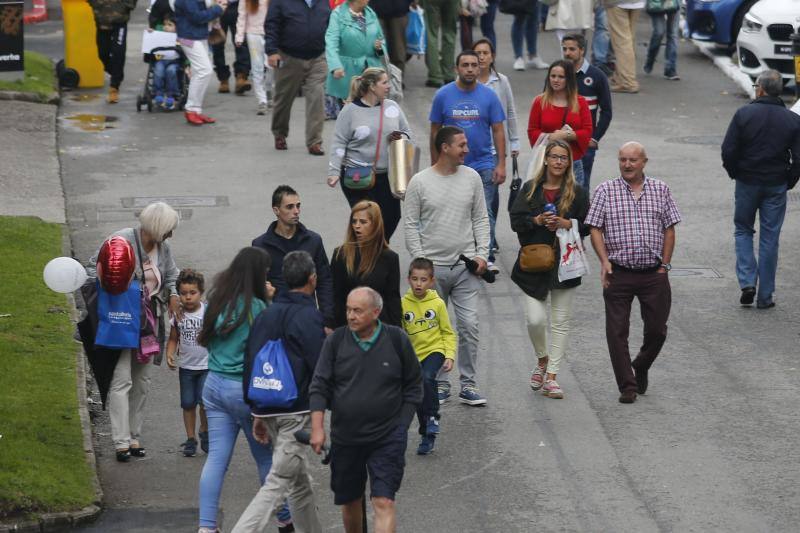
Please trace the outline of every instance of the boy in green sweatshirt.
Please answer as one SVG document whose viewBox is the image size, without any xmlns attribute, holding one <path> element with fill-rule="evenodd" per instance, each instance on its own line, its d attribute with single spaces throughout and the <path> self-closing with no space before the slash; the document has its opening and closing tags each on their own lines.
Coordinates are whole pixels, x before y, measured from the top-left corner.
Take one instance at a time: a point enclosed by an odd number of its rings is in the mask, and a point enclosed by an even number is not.
<svg viewBox="0 0 800 533">
<path fill-rule="evenodd" d="M 434 265 L 428 258 L 416 258 L 410 264 L 408 278 L 410 288 L 402 299 L 403 327 L 410 339 L 421 366 L 423 378 L 424 399 L 417 413 L 420 425 L 419 430 L 422 437 L 416 453 L 425 456 L 433 451 L 435 440 L 439 432 L 439 404 L 436 378 L 441 368 L 446 372 L 452 370 L 456 349 L 456 338 L 448 316 L 446 304 L 434 289 Z"/>
</svg>

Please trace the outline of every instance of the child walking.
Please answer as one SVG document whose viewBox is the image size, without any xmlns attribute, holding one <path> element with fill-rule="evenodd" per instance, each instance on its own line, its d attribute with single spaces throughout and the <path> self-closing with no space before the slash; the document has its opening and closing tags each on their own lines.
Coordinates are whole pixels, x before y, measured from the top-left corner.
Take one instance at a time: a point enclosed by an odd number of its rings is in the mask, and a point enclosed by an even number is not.
<svg viewBox="0 0 800 533">
<path fill-rule="evenodd" d="M 272 95 L 272 85 L 273 81 L 272 70 L 266 65 L 265 46 L 265 34 L 264 25 L 268 8 L 269 0 L 239 0 L 238 15 L 236 28 L 235 45 L 242 46 L 246 40 L 251 60 L 251 73 L 254 89 L 254 93 L 257 99 L 257 115 L 265 115 Z"/>
<path fill-rule="evenodd" d="M 439 430 L 439 404 L 436 377 L 440 370 L 450 371 L 453 366 L 456 348 L 456 337 L 450 322 L 445 302 L 434 289 L 434 265 L 429 259 L 417 258 L 410 263 L 408 279 L 410 288 L 402 299 L 403 327 L 410 339 L 420 363 L 423 377 L 424 399 L 417 412 L 419 423 L 419 432 L 422 437 L 417 450 L 417 455 L 426 455 L 432 453 Z"/>
<path fill-rule="evenodd" d="M 170 336 L 167 346 L 167 364 L 172 369 L 179 367 L 180 400 L 187 439 L 182 445 L 184 457 L 196 456 L 198 443 L 195 431 L 197 423 L 197 408 L 199 405 L 199 416 L 200 420 L 199 435 L 201 449 L 208 454 L 208 425 L 205 411 L 202 401 L 203 390 L 208 370 L 208 350 L 197 342 L 203 325 L 203 319 L 206 306 L 202 299 L 204 291 L 204 277 L 199 273 L 191 269 L 185 269 L 180 271 L 176 284 L 180 299 L 182 310 L 181 318 L 173 318 Z M 176 364 L 176 350 L 179 356 Z"/>
</svg>

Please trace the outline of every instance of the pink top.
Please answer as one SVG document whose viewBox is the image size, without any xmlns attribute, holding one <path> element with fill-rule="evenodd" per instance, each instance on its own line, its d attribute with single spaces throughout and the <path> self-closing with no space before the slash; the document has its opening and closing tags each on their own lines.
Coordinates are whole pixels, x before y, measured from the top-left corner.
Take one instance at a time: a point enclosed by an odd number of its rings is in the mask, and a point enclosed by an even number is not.
<svg viewBox="0 0 800 533">
<path fill-rule="evenodd" d="M 239 0 L 235 40 L 238 42 L 245 42 L 245 34 L 253 34 L 264 35 L 264 24 L 269 4 L 269 0 L 258 0 L 258 10 L 254 13 L 249 12 L 247 0 Z"/>
</svg>

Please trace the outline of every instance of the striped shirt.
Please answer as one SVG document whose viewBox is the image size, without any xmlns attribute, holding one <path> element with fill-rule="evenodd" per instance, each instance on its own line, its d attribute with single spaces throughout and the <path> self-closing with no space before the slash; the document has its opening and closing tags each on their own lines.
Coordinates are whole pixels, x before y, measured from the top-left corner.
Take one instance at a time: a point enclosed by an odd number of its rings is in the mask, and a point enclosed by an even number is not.
<svg viewBox="0 0 800 533">
<path fill-rule="evenodd" d="M 612 117 L 612 106 L 610 89 L 608 79 L 602 71 L 584 59 L 583 65 L 575 72 L 579 95 L 584 97 L 591 113 L 593 130 L 592 137 L 595 141 L 599 141 L 605 134 L 610 124 Z"/>
<path fill-rule="evenodd" d="M 585 223 L 602 230 L 609 261 L 624 268 L 636 270 L 643 270 L 655 267 L 661 264 L 664 241 L 664 231 L 682 220 L 668 186 L 662 181 L 645 176 L 641 194 L 637 200 L 629 184 L 621 177 L 601 183 L 595 191 Z"/>
<path fill-rule="evenodd" d="M 457 262 L 460 253 L 472 258 L 476 256 L 486 260 L 489 252 L 489 222 L 481 178 L 474 169 L 461 165 L 454 175 L 440 175 L 431 167 L 416 174 L 408 185 L 404 202 L 404 222 L 406 246 L 412 258 L 426 257 L 438 266 L 450 266 Z"/>
</svg>

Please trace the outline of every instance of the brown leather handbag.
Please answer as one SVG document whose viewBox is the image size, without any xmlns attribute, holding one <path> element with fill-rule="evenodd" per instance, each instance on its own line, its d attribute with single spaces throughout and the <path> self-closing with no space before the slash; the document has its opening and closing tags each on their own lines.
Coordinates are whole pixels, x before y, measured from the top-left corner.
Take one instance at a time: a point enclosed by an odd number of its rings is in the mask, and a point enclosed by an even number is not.
<svg viewBox="0 0 800 533">
<path fill-rule="evenodd" d="M 556 254 L 554 246 L 555 242 L 552 244 L 530 244 L 522 247 L 519 254 L 519 260 L 520 268 L 523 272 L 536 273 L 546 272 L 551 270 L 556 267 Z"/>
</svg>

